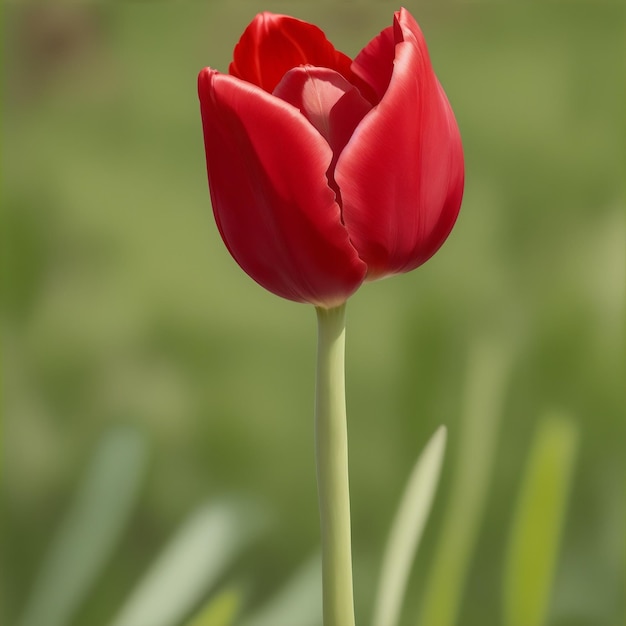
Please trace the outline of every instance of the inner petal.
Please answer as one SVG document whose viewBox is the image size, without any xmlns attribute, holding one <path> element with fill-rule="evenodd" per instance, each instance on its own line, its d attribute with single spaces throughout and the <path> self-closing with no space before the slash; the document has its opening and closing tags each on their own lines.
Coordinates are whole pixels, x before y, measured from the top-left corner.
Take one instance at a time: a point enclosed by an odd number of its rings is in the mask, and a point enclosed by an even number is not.
<svg viewBox="0 0 626 626">
<path fill-rule="evenodd" d="M 300 109 L 301 112 L 326 140 L 333 151 L 333 160 L 330 171 L 331 177 L 337 158 L 352 136 L 359 123 L 373 106 L 361 95 L 360 91 L 340 74 L 334 70 L 307 65 L 294 68 L 287 72 L 274 91 L 274 95 Z"/>
<path fill-rule="evenodd" d="M 357 56 L 352 64 L 351 68 L 354 74 L 368 84 L 375 94 L 374 104 L 377 104 L 383 97 L 389 85 L 393 71 L 395 54 L 395 45 L 402 40 L 401 33 L 397 33 L 395 27 L 387 27 L 379 35 L 370 41 Z"/>
<path fill-rule="evenodd" d="M 257 15 L 244 32 L 234 51 L 233 59 L 229 69 L 230 74 L 257 85 L 271 93 L 287 71 L 302 64 L 331 68 L 350 78 L 352 74 L 350 69 L 351 59 L 336 49 L 327 39 L 323 31 L 316 26 L 289 16 L 264 12 Z"/>
</svg>

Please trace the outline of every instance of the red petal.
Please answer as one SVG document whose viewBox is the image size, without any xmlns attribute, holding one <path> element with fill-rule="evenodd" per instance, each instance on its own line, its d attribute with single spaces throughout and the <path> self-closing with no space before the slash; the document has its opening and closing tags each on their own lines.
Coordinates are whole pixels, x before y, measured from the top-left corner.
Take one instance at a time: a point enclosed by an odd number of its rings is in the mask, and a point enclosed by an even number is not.
<svg viewBox="0 0 626 626">
<path fill-rule="evenodd" d="M 234 51 L 234 58 L 229 69 L 230 74 L 259 86 L 271 93 L 286 72 L 295 67 L 308 64 L 333 69 L 349 78 L 351 59 L 341 52 L 337 51 L 318 27 L 292 17 L 265 12 L 256 16 L 244 32 Z"/>
<path fill-rule="evenodd" d="M 210 189 L 215 218 L 222 237 L 233 257 L 254 280 L 277 295 L 293 300 L 324 306 L 333 306 L 342 302 L 356 290 L 364 278 L 366 268 L 351 245 L 332 191 L 328 186 L 325 174 L 332 157 L 330 147 L 297 109 L 254 86 L 207 68 L 199 75 L 199 88 Z"/>
<path fill-rule="evenodd" d="M 357 56 L 351 66 L 352 72 L 370 86 L 375 94 L 374 104 L 379 103 L 387 89 L 392 76 L 395 48 L 394 27 L 387 27 L 378 36 L 371 40 L 368 44 Z"/>
<path fill-rule="evenodd" d="M 370 103 L 362 97 L 360 91 L 340 74 L 333 70 L 309 66 L 302 66 L 291 70 L 285 75 L 274 91 L 274 95 L 299 108 L 302 113 L 328 142 L 333 151 L 333 159 L 329 170 L 330 183 L 338 194 L 338 189 L 334 183 L 333 174 L 335 164 L 341 152 L 349 140 L 360 121 L 371 108 Z"/>
<path fill-rule="evenodd" d="M 405 9 L 396 14 L 396 49 L 393 73 L 387 90 L 380 103 L 362 120 L 340 157 L 334 174 L 341 190 L 343 206 L 342 214 L 352 242 L 368 266 L 368 278 L 374 278 L 410 270 L 423 263 L 435 253 L 447 237 L 457 217 L 462 197 L 464 173 L 461 139 L 451 107 L 432 69 L 424 39 L 418 25 Z"/>
</svg>

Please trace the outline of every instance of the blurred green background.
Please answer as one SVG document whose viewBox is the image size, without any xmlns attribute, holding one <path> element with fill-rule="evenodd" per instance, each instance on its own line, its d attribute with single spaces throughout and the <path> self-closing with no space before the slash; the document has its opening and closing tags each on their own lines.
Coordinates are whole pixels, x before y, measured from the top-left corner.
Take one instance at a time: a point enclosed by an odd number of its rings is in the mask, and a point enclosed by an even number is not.
<svg viewBox="0 0 626 626">
<path fill-rule="evenodd" d="M 312 308 L 280 300 L 257 286 L 233 263 L 220 239 L 211 215 L 196 89 L 196 73 L 207 64 L 226 72 L 234 44 L 257 11 L 285 12 L 319 24 L 337 47 L 352 56 L 388 23 L 397 5 L 387 2 L 255 2 L 144 2 L 65 5 L 10 3 L 4 6 L 4 79 L 2 157 L 3 542 L 0 623 L 20 624 L 47 553 L 102 438 L 115 429 L 131 430 L 146 451 L 147 466 L 131 496 L 128 514 L 97 578 L 72 613 L 72 626 L 108 625 L 157 553 L 191 512 L 203 503 L 234 497 L 252 499 L 268 519 L 266 529 L 228 570 L 227 578 L 239 591 L 244 612 L 263 604 L 318 547 L 318 526 L 313 443 L 315 316 Z M 546 411 L 563 412 L 579 441 L 547 615 L 554 626 L 618 626 L 624 618 L 625 559 L 624 416 L 624 53 L 625 11 L 619 3 L 410 3 L 406 3 L 424 30 L 435 68 L 454 108 L 464 140 L 467 183 L 461 215 L 449 240 L 430 262 L 413 273 L 362 287 L 348 304 L 347 381 L 357 622 L 367 623 L 386 537 L 403 486 L 419 451 L 439 423 L 448 425 L 449 443 L 441 485 L 409 585 L 402 624 L 417 624 L 446 525 L 453 529 L 455 477 L 467 467 L 485 465 L 463 578 L 458 625 L 503 624 L 504 572 L 514 511 L 534 433 Z"/>
</svg>

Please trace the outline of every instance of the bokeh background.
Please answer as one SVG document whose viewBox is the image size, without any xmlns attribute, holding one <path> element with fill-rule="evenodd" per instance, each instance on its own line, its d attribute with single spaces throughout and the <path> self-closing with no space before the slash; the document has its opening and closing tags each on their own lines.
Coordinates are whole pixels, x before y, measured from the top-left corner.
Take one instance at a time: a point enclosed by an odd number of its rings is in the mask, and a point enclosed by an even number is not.
<svg viewBox="0 0 626 626">
<path fill-rule="evenodd" d="M 66 626 L 109 625 L 149 567 L 186 518 L 205 503 L 236 500 L 254 508 L 247 521 L 263 520 L 262 530 L 226 569 L 216 588 L 234 589 L 241 615 L 263 605 L 318 548 L 318 526 L 312 424 L 315 345 L 315 311 L 268 294 L 238 269 L 221 242 L 211 216 L 196 90 L 196 73 L 207 64 L 226 72 L 235 41 L 256 12 L 270 9 L 318 23 L 337 47 L 352 55 L 389 23 L 397 6 L 388 2 L 207 2 L 5 4 L 3 25 L 2 254 L 3 452 L 1 624 L 53 626 L 28 616 L 30 605 L 65 592 L 40 588 L 56 544 L 75 545 L 58 534 L 86 535 L 70 564 L 91 559 L 95 540 L 84 527 L 68 531 L 90 471 L 113 477 L 114 488 L 96 495 L 103 516 L 118 515 L 95 576 L 66 613 Z M 439 423 L 448 425 L 449 442 L 441 486 L 410 581 L 401 624 L 417 624 L 436 570 L 454 536 L 466 535 L 458 565 L 458 625 L 503 624 L 507 560 L 518 495 L 534 438 L 547 415 L 557 414 L 574 442 L 569 497 L 558 543 L 547 618 L 554 626 L 618 626 L 624 617 L 624 237 L 624 8 L 618 3 L 406 2 L 425 32 L 434 65 L 456 113 L 463 137 L 467 171 L 464 203 L 456 228 L 438 255 L 414 273 L 364 286 L 348 304 L 347 375 L 357 621 L 368 623 L 386 537 L 407 476 L 420 450 Z M 457 502 L 468 488 L 474 502 Z"/>
</svg>

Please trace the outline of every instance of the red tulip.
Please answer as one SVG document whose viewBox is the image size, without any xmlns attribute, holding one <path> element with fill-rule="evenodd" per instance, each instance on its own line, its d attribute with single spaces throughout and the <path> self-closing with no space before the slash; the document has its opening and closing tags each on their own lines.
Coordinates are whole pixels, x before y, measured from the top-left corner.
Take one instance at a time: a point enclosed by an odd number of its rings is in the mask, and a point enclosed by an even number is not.
<svg viewBox="0 0 626 626">
<path fill-rule="evenodd" d="M 235 260 L 253 279 L 273 293 L 292 300 L 329 308 L 341 304 L 365 281 L 412 270 L 426 261 L 439 249 L 454 225 L 461 203 L 464 175 L 461 139 L 451 107 L 433 71 L 422 32 L 411 14 L 404 9 L 395 14 L 393 23 L 370 42 L 353 60 L 335 49 L 318 27 L 291 17 L 266 13 L 259 14 L 242 34 L 227 76 L 207 67 L 199 73 L 199 89 L 210 191 L 215 218 L 222 238 Z"/>
</svg>

